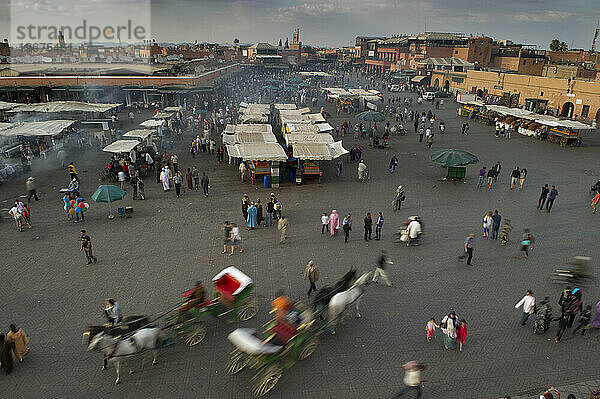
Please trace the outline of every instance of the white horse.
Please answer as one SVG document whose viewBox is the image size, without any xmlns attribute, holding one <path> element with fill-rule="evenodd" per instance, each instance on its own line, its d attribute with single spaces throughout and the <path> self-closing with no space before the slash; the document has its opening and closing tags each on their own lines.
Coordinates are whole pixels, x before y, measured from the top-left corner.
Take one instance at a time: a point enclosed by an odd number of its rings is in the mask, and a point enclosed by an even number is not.
<svg viewBox="0 0 600 399">
<path fill-rule="evenodd" d="M 88 347 L 88 351 L 100 351 L 109 362 L 114 363 L 116 372 L 116 379 L 115 384 L 120 384 L 120 363 L 125 359 L 130 358 L 141 353 L 145 350 L 152 350 L 153 358 L 153 365 L 157 365 L 157 353 L 162 341 L 162 332 L 160 328 L 142 328 L 134 333 L 131 337 L 124 339 L 117 338 L 107 335 L 102 332 L 93 337 Z M 130 374 L 134 372 L 130 368 Z"/>
<path fill-rule="evenodd" d="M 332 334 L 335 334 L 335 329 L 342 314 L 350 304 L 355 303 L 357 312 L 357 318 L 361 317 L 359 310 L 359 305 L 360 299 L 370 281 L 371 272 L 367 272 L 357 279 L 353 285 L 347 290 L 337 294 L 332 297 L 329 303 L 328 310 L 328 319 L 333 328 Z"/>
</svg>

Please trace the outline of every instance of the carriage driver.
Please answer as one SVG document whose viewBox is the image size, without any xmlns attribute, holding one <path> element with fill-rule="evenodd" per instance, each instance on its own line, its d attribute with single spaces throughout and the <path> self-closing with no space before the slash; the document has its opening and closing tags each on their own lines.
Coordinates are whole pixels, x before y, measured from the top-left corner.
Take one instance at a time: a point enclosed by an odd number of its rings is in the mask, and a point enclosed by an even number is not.
<svg viewBox="0 0 600 399">
<path fill-rule="evenodd" d="M 277 291 L 277 297 L 272 302 L 272 308 L 271 313 L 276 313 L 276 318 L 281 319 L 285 317 L 292 308 L 292 305 L 289 299 L 285 296 L 283 291 Z"/>
<path fill-rule="evenodd" d="M 192 308 L 202 303 L 206 300 L 206 296 L 205 289 L 201 281 L 197 281 L 195 287 L 192 291 L 189 298 L 179 309 L 179 314 L 183 314 Z"/>
</svg>

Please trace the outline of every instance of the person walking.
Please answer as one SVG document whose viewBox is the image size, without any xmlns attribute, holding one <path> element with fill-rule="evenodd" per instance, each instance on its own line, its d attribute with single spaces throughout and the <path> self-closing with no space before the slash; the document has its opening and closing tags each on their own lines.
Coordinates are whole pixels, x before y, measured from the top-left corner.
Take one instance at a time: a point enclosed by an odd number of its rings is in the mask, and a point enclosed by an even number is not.
<svg viewBox="0 0 600 399">
<path fill-rule="evenodd" d="M 419 142 L 422 142 L 423 141 L 423 137 L 425 133 L 425 131 L 423 127 L 420 127 L 418 131 L 419 137 Z"/>
<path fill-rule="evenodd" d="M 463 259 L 467 258 L 466 264 L 470 266 L 474 266 L 471 264 L 473 253 L 473 245 L 475 237 L 475 234 L 471 233 L 467 238 L 466 236 L 464 247 L 464 254 L 463 254 L 458 257 L 459 261 L 463 260 Z"/>
<path fill-rule="evenodd" d="M 495 172 L 494 175 L 494 183 L 497 182 L 497 179 L 500 174 L 502 167 L 500 161 L 498 161 L 494 166 L 493 168 Z"/>
<path fill-rule="evenodd" d="M 15 203 L 8 212 L 8 214 L 12 216 L 15 221 L 17 227 L 20 233 L 21 232 L 23 231 L 23 216 L 21 211 L 19 211 L 18 202 L 15 202 Z"/>
<path fill-rule="evenodd" d="M 321 234 L 324 234 L 328 229 L 329 223 L 329 219 L 326 213 L 322 213 L 321 218 L 321 224 L 322 228 L 321 230 Z"/>
<path fill-rule="evenodd" d="M 479 188 L 483 187 L 484 184 L 484 180 L 487 173 L 487 170 L 485 166 L 479 170 L 479 174 L 478 179 L 477 188 Z"/>
<path fill-rule="evenodd" d="M 491 230 L 493 223 L 492 213 L 490 210 L 483 218 L 483 238 L 489 239 L 490 228 Z"/>
<path fill-rule="evenodd" d="M 495 210 L 491 217 L 492 217 L 493 222 L 492 227 L 492 239 L 498 239 L 498 234 L 502 218 L 500 214 L 499 216 L 498 210 Z"/>
<path fill-rule="evenodd" d="M 308 289 L 307 295 L 309 298 L 312 292 L 317 290 L 316 285 L 315 283 L 318 281 L 319 277 L 319 270 L 314 264 L 312 260 L 310 260 L 307 265 L 304 272 L 304 280 L 308 280 L 310 284 L 309 291 Z"/>
<path fill-rule="evenodd" d="M 378 212 L 378 214 L 376 222 L 376 229 L 375 233 L 376 237 L 375 240 L 380 240 L 381 238 L 381 234 L 382 228 L 384 224 L 384 219 L 382 215 L 382 212 Z"/>
<path fill-rule="evenodd" d="M 344 233 L 344 242 L 347 243 L 348 241 L 349 235 L 351 230 L 352 230 L 351 226 L 352 222 L 350 213 L 349 213 L 344 217 L 343 221 L 342 226 Z"/>
<path fill-rule="evenodd" d="M 22 363 L 23 361 L 23 356 L 29 352 L 29 346 L 28 348 L 29 340 L 23 329 L 17 328 L 15 324 L 10 324 L 9 331 L 6 335 L 6 341 L 14 344 L 13 348 L 13 352 L 16 358 Z"/>
<path fill-rule="evenodd" d="M 132 188 L 132 200 L 136 200 L 138 197 L 138 177 L 135 175 L 133 175 L 130 179 L 130 184 Z"/>
<path fill-rule="evenodd" d="M 558 321 L 559 321 L 557 334 L 555 338 L 555 343 L 559 343 L 564 333 L 568 327 L 569 317 L 570 316 L 566 313 L 557 318 L 553 320 Z"/>
<path fill-rule="evenodd" d="M 434 135 L 434 134 L 430 132 L 430 133 L 427 137 L 426 141 L 428 149 L 431 149 L 433 141 Z M 427 130 L 430 131 L 430 129 Z"/>
<path fill-rule="evenodd" d="M 86 230 L 81 230 L 80 234 L 80 238 L 81 244 L 80 251 L 84 251 L 86 256 L 87 261 L 86 265 L 92 263 L 97 263 L 97 259 L 93 254 L 93 246 L 91 240 L 91 238 L 86 234 Z"/>
<path fill-rule="evenodd" d="M 13 368 L 13 357 L 12 352 L 14 349 L 15 345 L 13 342 L 9 342 L 5 339 L 5 335 L 2 333 L 0 333 L 0 366 L 4 371 L 7 375 L 11 373 Z"/>
<path fill-rule="evenodd" d="M 541 192 L 538 202 L 538 207 L 541 211 L 542 210 L 546 201 L 548 195 L 550 191 L 550 190 L 547 183 L 542 187 Z"/>
<path fill-rule="evenodd" d="M 273 198 L 270 198 L 265 207 L 266 211 L 265 227 L 272 226 L 273 216 L 274 210 L 274 203 Z"/>
<path fill-rule="evenodd" d="M 390 162 L 389 167 L 391 171 L 391 173 L 393 173 L 395 172 L 398 165 L 398 160 L 395 154 L 393 154 L 391 159 Z"/>
<path fill-rule="evenodd" d="M 440 326 L 436 324 L 435 319 L 436 318 L 431 318 L 426 324 L 426 329 L 425 327 L 426 332 L 426 336 L 428 341 L 431 341 L 434 336 L 435 330 L 436 328 L 440 328 Z"/>
<path fill-rule="evenodd" d="M 526 179 L 527 174 L 527 170 L 524 168 L 522 168 L 520 173 L 519 182 L 519 187 L 520 191 L 522 189 Z"/>
<path fill-rule="evenodd" d="M 280 239 L 279 244 L 283 244 L 285 239 L 287 239 L 287 230 L 289 226 L 288 219 L 282 214 L 279 219 L 278 224 L 278 229 L 280 232 Z"/>
<path fill-rule="evenodd" d="M 330 233 L 330 237 L 332 237 L 336 234 L 339 229 L 340 225 L 339 220 L 339 216 L 336 210 L 334 209 L 333 209 L 330 214 L 328 220 L 329 227 Z"/>
<path fill-rule="evenodd" d="M 393 203 L 394 211 L 397 211 L 401 209 L 402 202 L 405 200 L 405 197 L 403 188 L 400 184 L 397 188 L 395 195 L 393 199 Z"/>
<path fill-rule="evenodd" d="M 526 325 L 527 320 L 531 314 L 533 314 L 535 310 L 535 298 L 531 290 L 527 290 L 525 296 L 514 306 L 516 310 L 517 309 L 522 306 L 523 313 L 520 324 L 523 326 Z"/>
<path fill-rule="evenodd" d="M 365 215 L 367 216 L 364 219 L 364 232 L 365 230 L 364 236 L 364 240 L 367 241 L 373 239 L 371 238 L 372 232 L 372 225 L 373 221 L 370 213 L 369 212 Z"/>
<path fill-rule="evenodd" d="M 26 185 L 27 197 L 28 204 L 33 196 L 37 202 L 39 200 L 39 198 L 36 191 L 36 187 L 34 179 L 36 178 L 29 176 L 25 184 Z"/>
<path fill-rule="evenodd" d="M 580 329 L 581 331 L 581 335 L 585 335 L 586 329 L 587 331 L 590 327 L 591 315 L 591 305 L 587 305 L 583 311 L 581 313 L 578 322 L 578 324 L 574 329 L 572 333 L 574 336 Z"/>
<path fill-rule="evenodd" d="M 193 189 L 193 180 L 191 168 L 187 168 L 187 171 L 185 175 L 187 186 L 188 191 L 192 191 Z"/>
<path fill-rule="evenodd" d="M 223 245 L 223 249 L 222 253 L 224 254 L 227 253 L 227 246 L 230 242 L 230 239 L 232 227 L 229 221 L 224 221 L 222 226 L 221 229 L 224 233 Z"/>
<path fill-rule="evenodd" d="M 456 345 L 457 331 L 458 321 L 454 310 L 451 310 L 449 314 L 445 316 L 442 320 L 441 325 L 442 332 L 444 333 L 444 349 L 455 349 Z"/>
<path fill-rule="evenodd" d="M 242 184 L 245 180 L 245 176 L 247 168 L 246 167 L 245 162 L 241 162 L 239 166 L 239 171 Z"/>
<path fill-rule="evenodd" d="M 104 313 L 107 320 L 110 325 L 113 326 L 118 323 L 122 321 L 120 305 L 118 302 L 111 298 L 107 298 L 105 301 Z"/>
<path fill-rule="evenodd" d="M 176 171 L 176 172 L 173 178 L 173 182 L 175 187 L 176 197 L 179 198 L 180 198 L 181 192 L 181 187 L 183 179 L 182 175 L 180 171 Z"/>
<path fill-rule="evenodd" d="M 138 180 L 137 184 L 138 194 L 140 200 L 145 200 L 145 193 L 144 186 L 144 182 L 141 176 L 138 176 Z"/>
<path fill-rule="evenodd" d="M 385 271 L 387 265 L 393 264 L 393 262 L 388 260 L 386 251 L 382 250 L 379 257 L 377 262 L 377 266 L 373 275 L 372 282 L 377 283 L 380 275 L 389 288 L 392 285 Z"/>
<path fill-rule="evenodd" d="M 546 208 L 548 213 L 551 211 L 553 204 L 555 200 L 558 195 L 558 191 L 557 191 L 555 186 L 553 185 L 552 184 L 552 188 L 549 193 L 547 197 L 547 199 Z"/>
<path fill-rule="evenodd" d="M 194 182 L 194 188 L 195 190 L 199 190 L 200 182 L 199 171 L 196 166 L 193 166 L 192 171 L 192 175 Z"/>
<path fill-rule="evenodd" d="M 465 320 L 464 319 L 459 322 L 459 323 L 457 331 L 457 338 L 459 345 L 459 351 L 462 352 L 463 345 L 466 339 L 467 333 L 467 324 Z"/>
<path fill-rule="evenodd" d="M 496 172 L 494 168 L 491 168 L 487 173 L 487 186 L 488 190 L 491 190 L 493 185 L 495 181 L 495 178 Z"/>
<path fill-rule="evenodd" d="M 402 366 L 405 370 L 405 374 L 403 382 L 405 386 L 394 396 L 394 399 L 404 395 L 406 393 L 411 390 L 415 390 L 417 399 L 421 398 L 422 394 L 421 382 L 426 381 L 421 379 L 421 372 L 425 367 L 424 365 L 415 361 L 412 361 L 407 363 Z"/>
<path fill-rule="evenodd" d="M 522 238 L 521 245 L 522 245 L 521 249 L 524 253 L 524 258 L 528 258 L 530 248 L 533 249 L 533 245 L 534 239 L 529 230 L 525 229 L 523 233 Z"/>
<path fill-rule="evenodd" d="M 520 176 L 520 171 L 518 165 L 511 173 L 511 180 L 510 189 L 513 190 L 517 184 L 519 180 Z"/>
<path fill-rule="evenodd" d="M 241 239 L 242 241 L 240 230 L 238 226 L 234 223 L 231 224 L 230 239 L 231 247 L 231 251 L 228 256 L 233 256 L 236 247 L 239 246 L 239 252 L 242 253 L 243 249 L 241 245 Z"/>
<path fill-rule="evenodd" d="M 203 177 L 202 175 L 201 183 L 203 191 L 205 197 L 208 197 L 209 193 L 209 178 L 206 174 L 206 172 L 203 172 Z"/>
</svg>

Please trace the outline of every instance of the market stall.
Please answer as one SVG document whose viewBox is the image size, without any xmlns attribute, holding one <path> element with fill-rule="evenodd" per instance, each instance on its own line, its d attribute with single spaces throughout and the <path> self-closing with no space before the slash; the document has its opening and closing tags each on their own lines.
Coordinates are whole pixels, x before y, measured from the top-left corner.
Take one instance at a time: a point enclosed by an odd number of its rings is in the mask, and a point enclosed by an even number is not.
<svg viewBox="0 0 600 399">
<path fill-rule="evenodd" d="M 123 135 L 123 138 L 128 139 L 136 139 L 148 146 L 152 145 L 153 141 L 152 142 L 152 137 L 154 132 L 153 130 L 143 129 L 135 129 L 137 130 L 133 130 L 129 131 Z"/>
<path fill-rule="evenodd" d="M 125 153 L 129 154 L 133 149 L 142 144 L 137 140 L 118 140 L 103 148 L 102 151 L 117 154 L 121 154 Z"/>
<path fill-rule="evenodd" d="M 0 142 L 0 150 L 4 156 L 8 158 L 20 155 L 22 143 L 30 143 L 32 148 L 39 149 L 40 155 L 44 156 L 47 151 L 55 150 L 62 147 L 62 143 L 56 137 L 60 135 L 67 129 L 71 127 L 75 122 L 74 120 L 47 120 L 49 121 L 26 122 L 16 123 L 2 129 L 0 129 L 0 138 L 4 138 Z"/>
<path fill-rule="evenodd" d="M 240 158 L 244 161 L 250 161 L 248 166 L 253 184 L 259 176 L 263 176 L 265 181 L 265 186 L 279 187 L 279 163 L 286 160 L 287 156 L 282 147 L 276 143 L 248 143 L 246 144 L 235 144 L 236 150 Z M 267 162 L 269 165 L 267 168 Z"/>
</svg>

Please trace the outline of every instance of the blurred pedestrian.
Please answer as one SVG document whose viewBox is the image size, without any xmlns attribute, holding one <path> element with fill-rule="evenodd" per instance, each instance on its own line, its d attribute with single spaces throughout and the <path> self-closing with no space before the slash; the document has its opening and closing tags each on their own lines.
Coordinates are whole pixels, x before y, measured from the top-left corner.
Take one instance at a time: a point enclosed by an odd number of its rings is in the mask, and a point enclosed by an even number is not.
<svg viewBox="0 0 600 399">
<path fill-rule="evenodd" d="M 138 176 L 137 179 L 138 180 L 137 182 L 138 196 L 140 200 L 145 200 L 145 195 L 144 182 L 141 176 Z"/>
<path fill-rule="evenodd" d="M 243 247 L 242 249 L 241 242 L 242 240 L 240 230 L 238 226 L 234 223 L 232 223 L 231 226 L 230 236 L 231 250 L 229 256 L 232 256 L 236 247 L 239 246 L 239 253 L 243 252 Z"/>
<path fill-rule="evenodd" d="M 321 218 L 321 224 L 322 228 L 321 230 L 321 234 L 324 234 L 327 230 L 328 229 L 329 223 L 328 217 L 326 213 L 322 213 Z"/>
<path fill-rule="evenodd" d="M 516 166 L 514 170 L 511 173 L 511 181 L 510 188 L 511 190 L 514 189 L 518 182 L 520 177 L 520 171 L 518 166 Z"/>
<path fill-rule="evenodd" d="M 185 176 L 186 178 L 187 187 L 188 191 L 192 191 L 193 189 L 193 180 L 191 168 L 187 168 L 187 171 Z"/>
<path fill-rule="evenodd" d="M 365 230 L 364 236 L 364 240 L 367 241 L 373 239 L 371 238 L 372 232 L 372 225 L 373 221 L 370 212 L 367 212 L 366 216 L 364 219 L 364 232 Z"/>
<path fill-rule="evenodd" d="M 524 168 L 522 168 L 520 173 L 519 184 L 519 189 L 522 189 L 526 179 L 527 174 L 527 170 Z"/>
<path fill-rule="evenodd" d="M 403 382 L 405 386 L 393 397 L 397 398 L 403 395 L 407 392 L 411 390 L 416 390 L 416 399 L 421 398 L 422 394 L 421 382 L 426 381 L 421 379 L 421 372 L 425 367 L 424 365 L 414 361 L 412 361 L 407 363 L 402 366 L 405 370 L 405 374 Z"/>
<path fill-rule="evenodd" d="M 405 196 L 403 188 L 400 184 L 397 188 L 393 201 L 394 212 L 401 209 L 402 202 L 405 200 Z"/>
<path fill-rule="evenodd" d="M 431 318 L 426 324 L 426 335 L 428 342 L 429 340 L 430 342 L 434 335 L 435 331 L 436 328 L 440 328 L 440 326 L 435 323 L 435 318 Z"/>
<path fill-rule="evenodd" d="M 444 349 L 455 349 L 457 345 L 456 343 L 458 322 L 456 314 L 454 310 L 451 310 L 449 314 L 445 316 L 442 320 L 441 325 L 442 332 L 444 333 Z"/>
<path fill-rule="evenodd" d="M 351 230 L 352 230 L 351 226 L 352 222 L 350 213 L 348 213 L 344 218 L 343 223 L 342 221 L 342 226 L 344 233 L 344 242 L 347 243 L 349 236 Z"/>
<path fill-rule="evenodd" d="M 548 213 L 551 211 L 553 204 L 555 200 L 558 195 L 558 192 L 555 186 L 553 185 L 552 184 L 552 188 L 549 193 L 547 197 L 547 199 L 546 208 Z"/>
<path fill-rule="evenodd" d="M 209 194 L 209 178 L 206 174 L 206 172 L 203 172 L 203 177 L 202 175 L 201 183 L 203 190 L 204 195 L 206 198 Z M 259 223 L 260 225 L 260 220 Z"/>
<path fill-rule="evenodd" d="M 20 212 L 18 207 L 16 203 L 15 203 L 12 208 L 8 211 L 8 214 L 12 216 L 15 221 L 17 227 L 20 233 L 21 232 L 23 231 L 23 219 L 22 212 Z"/>
<path fill-rule="evenodd" d="M 179 198 L 180 198 L 181 194 L 181 187 L 183 179 L 182 175 L 180 171 L 176 171 L 176 172 L 173 178 L 173 182 L 175 187 L 176 197 Z"/>
<path fill-rule="evenodd" d="M 7 375 L 11 373 L 13 368 L 13 358 L 12 351 L 14 350 L 15 344 L 11 342 L 6 341 L 4 333 L 0 333 L 0 366 L 4 371 Z"/>
<path fill-rule="evenodd" d="M 380 240 L 381 238 L 381 234 L 382 228 L 384 224 L 384 219 L 382 213 L 383 212 L 378 212 L 378 214 L 376 222 L 376 230 L 375 234 L 376 236 L 375 240 Z"/>
<path fill-rule="evenodd" d="M 26 190 L 28 194 L 27 199 L 28 204 L 32 198 L 30 197 L 34 197 L 37 202 L 39 198 L 36 191 L 36 186 L 34 181 L 34 177 L 31 176 L 27 179 L 26 184 Z"/>
<path fill-rule="evenodd" d="M 492 216 L 493 223 L 492 228 L 492 239 L 498 239 L 498 235 L 502 217 L 499 215 L 498 210 L 495 210 Z"/>
<path fill-rule="evenodd" d="M 543 209 L 545 203 L 550 190 L 548 186 L 548 184 L 546 184 L 542 187 L 540 196 L 538 202 L 538 207 L 539 209 Z"/>
<path fill-rule="evenodd" d="M 199 190 L 200 182 L 199 171 L 196 166 L 193 166 L 192 171 L 192 175 L 194 182 L 194 186 L 195 190 Z"/>
<path fill-rule="evenodd" d="M 280 232 L 280 239 L 279 244 L 283 244 L 284 240 L 287 239 L 287 230 L 289 226 L 289 224 L 287 219 L 282 213 L 281 215 L 278 222 L 278 229 Z"/>
<path fill-rule="evenodd" d="M 574 334 L 581 329 L 581 335 L 585 335 L 586 329 L 587 331 L 590 327 L 591 313 L 591 305 L 587 305 L 583 311 L 580 314 L 577 327 L 575 327 L 572 333 Z"/>
<path fill-rule="evenodd" d="M 377 283 L 380 275 L 389 288 L 392 285 L 385 271 L 386 266 L 394 263 L 388 259 L 386 251 L 382 250 L 379 257 L 377 262 L 377 266 L 373 275 L 372 282 Z"/>
</svg>

